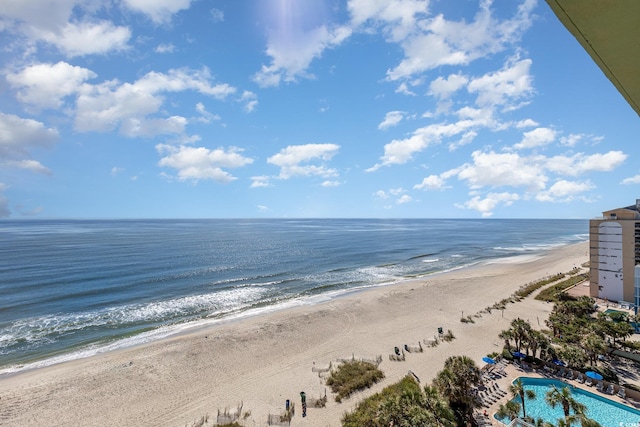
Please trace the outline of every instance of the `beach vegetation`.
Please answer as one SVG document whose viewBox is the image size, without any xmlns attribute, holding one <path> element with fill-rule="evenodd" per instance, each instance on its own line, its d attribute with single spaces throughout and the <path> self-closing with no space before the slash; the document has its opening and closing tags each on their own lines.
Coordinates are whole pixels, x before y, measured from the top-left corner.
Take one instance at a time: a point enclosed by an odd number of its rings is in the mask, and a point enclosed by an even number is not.
<svg viewBox="0 0 640 427">
<path fill-rule="evenodd" d="M 559 301 L 567 297 L 564 291 L 569 288 L 577 284 L 585 281 L 589 279 L 588 273 L 582 273 L 575 275 L 571 276 L 564 280 L 560 282 L 542 290 L 535 298 L 539 300 L 550 302 L 554 302 Z"/>
<path fill-rule="evenodd" d="M 456 414 L 459 425 L 466 425 L 466 423 L 472 422 L 473 416 L 473 409 L 481 405 L 473 391 L 481 384 L 481 377 L 480 370 L 472 359 L 466 356 L 451 356 L 445 362 L 444 369 L 437 374 L 433 382 L 433 384 L 436 388 L 448 401 L 451 408 Z"/>
<path fill-rule="evenodd" d="M 522 411 L 523 419 L 526 419 L 526 399 L 535 399 L 536 395 L 534 391 L 529 389 L 525 389 L 521 379 L 518 379 L 512 383 L 509 387 L 509 391 L 513 397 L 519 397 L 521 402 Z"/>
<path fill-rule="evenodd" d="M 449 342 L 456 338 L 455 337 L 453 333 L 449 328 L 446 333 L 443 335 L 442 339 L 447 342 Z"/>
<path fill-rule="evenodd" d="M 345 398 L 349 397 L 353 393 L 370 387 L 379 381 L 384 378 L 384 373 L 374 364 L 357 360 L 352 360 L 340 364 L 336 369 L 332 371 L 329 377 L 327 378 L 326 383 L 336 395 L 335 398 L 336 402 L 340 402 Z"/>
<path fill-rule="evenodd" d="M 420 385 L 411 376 L 406 376 L 398 382 L 389 386 L 359 403 L 354 411 L 344 414 L 342 421 L 342 427 L 359 427 L 363 426 L 386 427 L 390 425 L 411 427 L 418 426 L 429 426 L 452 427 L 457 425 L 456 418 L 447 401 L 435 387 L 426 386 L 421 390 Z"/>
</svg>

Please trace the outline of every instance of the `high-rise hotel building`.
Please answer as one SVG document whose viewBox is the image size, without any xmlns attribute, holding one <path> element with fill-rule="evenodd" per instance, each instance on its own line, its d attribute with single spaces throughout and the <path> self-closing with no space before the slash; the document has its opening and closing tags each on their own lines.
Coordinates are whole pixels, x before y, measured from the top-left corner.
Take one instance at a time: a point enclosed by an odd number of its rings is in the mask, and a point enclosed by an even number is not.
<svg viewBox="0 0 640 427">
<path fill-rule="evenodd" d="M 603 212 L 602 217 L 590 220 L 590 296 L 625 303 L 636 308 L 636 313 L 640 302 L 640 199 L 637 199 L 635 205 Z"/>
</svg>

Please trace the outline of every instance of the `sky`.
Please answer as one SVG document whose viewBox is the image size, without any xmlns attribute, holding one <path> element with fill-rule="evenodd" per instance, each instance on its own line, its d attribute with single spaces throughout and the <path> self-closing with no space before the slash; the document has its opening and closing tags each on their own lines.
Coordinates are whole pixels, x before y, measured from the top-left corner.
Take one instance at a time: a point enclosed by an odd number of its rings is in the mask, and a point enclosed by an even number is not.
<svg viewBox="0 0 640 427">
<path fill-rule="evenodd" d="M 2 0 L 0 11 L 0 218 L 593 218 L 610 209 L 631 205 L 640 197 L 640 119 L 543 0 L 465 0 Z"/>
</svg>

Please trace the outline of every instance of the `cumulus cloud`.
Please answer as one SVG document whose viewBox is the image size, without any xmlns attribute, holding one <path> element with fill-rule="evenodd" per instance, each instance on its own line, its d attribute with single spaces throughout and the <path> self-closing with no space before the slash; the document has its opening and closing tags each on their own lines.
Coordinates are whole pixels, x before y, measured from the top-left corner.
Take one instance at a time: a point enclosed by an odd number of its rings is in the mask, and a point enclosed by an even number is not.
<svg viewBox="0 0 640 427">
<path fill-rule="evenodd" d="M 57 47 L 62 53 L 70 57 L 94 54 L 103 54 L 116 50 L 123 50 L 128 48 L 127 44 L 131 36 L 131 32 L 128 27 L 116 26 L 108 21 L 97 19 L 96 17 L 101 8 L 95 3 L 82 0 L 66 0 L 50 1 L 28 0 L 4 0 L 0 9 L 0 27 L 11 28 L 16 34 L 20 34 L 27 42 L 19 44 L 29 49 L 34 47 L 36 42 L 45 42 Z"/>
<path fill-rule="evenodd" d="M 457 175 L 460 180 L 466 181 L 470 188 L 475 189 L 487 186 L 496 188 L 504 186 L 517 187 L 523 187 L 531 191 L 540 191 L 544 189 L 548 179 L 540 165 L 527 159 L 515 153 L 501 153 L 476 151 L 472 153 L 472 163 L 468 163 L 460 167 Z"/>
<path fill-rule="evenodd" d="M 31 151 L 44 148 L 51 148 L 58 139 L 59 135 L 57 130 L 52 128 L 47 128 L 43 123 L 30 119 L 24 119 L 15 115 L 5 114 L 0 112 L 0 164 L 7 166 L 19 168 L 36 172 L 50 174 L 49 170 L 38 162 L 32 159 Z"/>
<path fill-rule="evenodd" d="M 640 174 L 631 177 L 623 179 L 622 184 L 640 184 Z"/>
<path fill-rule="evenodd" d="M 548 190 L 541 192 L 536 195 L 536 200 L 544 202 L 568 202 L 573 200 L 578 194 L 583 193 L 594 188 L 594 185 L 588 181 L 577 181 L 557 180 Z"/>
<path fill-rule="evenodd" d="M 192 0 L 122 0 L 125 5 L 132 10 L 145 14 L 154 22 L 159 24 L 169 22 L 172 16 L 178 12 L 189 8 Z"/>
<path fill-rule="evenodd" d="M 159 45 L 155 48 L 155 52 L 158 53 L 173 53 L 175 50 L 175 45 L 174 45 L 170 43 L 164 43 Z"/>
<path fill-rule="evenodd" d="M 456 207 L 474 210 L 478 211 L 484 217 L 489 217 L 493 215 L 493 211 L 499 206 L 509 206 L 513 204 L 513 202 L 520 200 L 520 196 L 515 193 L 502 192 L 504 193 L 489 193 L 483 199 L 479 196 L 475 196 L 469 200 L 462 204 L 457 204 Z"/>
<path fill-rule="evenodd" d="M 17 89 L 17 99 L 22 102 L 40 108 L 58 108 L 62 106 L 66 97 L 77 94 L 81 86 L 85 81 L 97 77 L 94 72 L 85 68 L 71 65 L 65 62 L 61 61 L 55 64 L 44 63 L 28 66 L 19 71 L 12 73 L 7 73 L 6 78 L 12 88 Z"/>
<path fill-rule="evenodd" d="M 523 140 L 519 143 L 514 145 L 514 148 L 518 149 L 522 149 L 539 147 L 547 145 L 555 141 L 556 137 L 556 131 L 549 128 L 539 127 L 531 131 L 523 133 Z"/>
<path fill-rule="evenodd" d="M 279 179 L 288 179 L 297 176 L 319 176 L 327 178 L 339 175 L 336 170 L 326 166 L 325 162 L 330 161 L 339 150 L 341 146 L 334 144 L 305 144 L 307 145 L 289 146 L 283 149 L 278 153 L 268 158 L 266 162 L 280 167 Z"/>
<path fill-rule="evenodd" d="M 243 150 L 237 147 L 219 148 L 213 150 L 203 147 L 176 146 L 164 144 L 159 144 L 155 147 L 159 154 L 163 156 L 159 162 L 159 166 L 172 168 L 177 171 L 177 176 L 180 181 L 190 181 L 197 182 L 201 180 L 211 180 L 223 183 L 227 183 L 237 179 L 224 169 L 238 168 L 253 163 L 253 159 L 246 157 L 241 154 Z"/>
<path fill-rule="evenodd" d="M 252 176 L 251 178 L 253 183 L 249 186 L 252 188 L 271 187 L 270 178 L 269 176 Z"/>
<path fill-rule="evenodd" d="M 571 156 L 560 155 L 551 157 L 545 159 L 545 168 L 560 175 L 575 176 L 591 172 L 606 172 L 611 171 L 618 167 L 627 159 L 628 155 L 620 151 L 610 151 L 606 153 L 598 153 L 589 155 L 582 153 L 577 153 Z"/>
<path fill-rule="evenodd" d="M 257 96 L 254 92 L 248 91 L 244 90 L 246 91 L 243 91 L 242 95 L 239 101 L 244 104 L 244 110 L 247 112 L 253 112 L 257 106 L 258 104 Z"/>
<path fill-rule="evenodd" d="M 446 180 L 443 176 L 435 175 L 431 175 L 423 179 L 423 180 L 420 184 L 416 184 L 413 188 L 418 190 L 433 191 L 439 190 L 443 190 L 450 187 L 446 187 Z"/>
<path fill-rule="evenodd" d="M 396 67 L 387 71 L 387 79 L 392 80 L 406 79 L 434 68 L 445 65 L 466 65 L 476 59 L 504 50 L 506 46 L 518 40 L 523 32 L 531 26 L 531 12 L 535 5 L 535 0 L 528 0 L 519 6 L 513 17 L 502 21 L 493 16 L 490 9 L 491 2 L 482 2 L 480 10 L 471 22 L 446 20 L 442 15 L 427 16 L 428 3 L 415 1 L 379 2 L 369 2 L 363 0 L 349 2 L 349 7 L 354 23 L 370 21 L 374 24 L 382 25 L 388 36 L 389 41 L 399 42 L 404 52 L 404 58 Z"/>
<path fill-rule="evenodd" d="M 517 107 L 510 102 L 519 100 L 528 96 L 533 92 L 532 81 L 530 74 L 530 69 L 532 62 L 529 58 L 512 63 L 508 63 L 499 71 L 488 73 L 480 77 L 471 79 L 467 87 L 468 91 L 473 94 L 477 94 L 476 104 L 480 106 L 493 106 L 510 105 L 510 110 Z"/>
<path fill-rule="evenodd" d="M 352 34 L 348 27 L 342 26 L 332 28 L 323 25 L 307 30 L 300 28 L 290 28 L 286 31 L 273 31 L 269 36 L 268 46 L 266 52 L 271 59 L 271 63 L 263 66 L 252 78 L 260 87 L 278 86 L 282 81 L 291 82 L 300 77 L 310 78 L 314 76 L 306 71 L 313 60 L 320 57 L 325 50 L 339 45 Z"/>
<path fill-rule="evenodd" d="M 392 111 L 387 113 L 386 114 L 384 120 L 378 125 L 378 129 L 383 130 L 395 126 L 400 123 L 404 116 L 404 112 L 400 111 Z"/>
<path fill-rule="evenodd" d="M 410 202 L 413 200 L 411 196 L 404 194 L 406 195 L 403 195 L 399 198 L 396 201 L 397 204 L 405 204 Z"/>
<path fill-rule="evenodd" d="M 76 103 L 75 127 L 77 131 L 84 132 L 93 131 L 104 132 L 119 128 L 124 135 L 133 137 L 140 136 L 151 136 L 169 133 L 182 133 L 187 122 L 185 118 L 175 115 L 167 118 L 149 118 L 148 116 L 159 112 L 164 102 L 163 93 L 176 92 L 191 90 L 222 100 L 237 90 L 228 84 L 211 84 L 209 71 L 205 69 L 198 71 L 186 69 L 174 69 L 166 73 L 150 72 L 134 83 L 121 83 L 117 81 L 109 81 L 96 85 L 84 85 L 80 88 Z"/>
<path fill-rule="evenodd" d="M 452 96 L 456 92 L 462 88 L 465 87 L 469 80 L 468 77 L 458 74 L 452 74 L 447 78 L 439 77 L 430 83 L 429 94 L 441 99 L 446 99 Z"/>
</svg>

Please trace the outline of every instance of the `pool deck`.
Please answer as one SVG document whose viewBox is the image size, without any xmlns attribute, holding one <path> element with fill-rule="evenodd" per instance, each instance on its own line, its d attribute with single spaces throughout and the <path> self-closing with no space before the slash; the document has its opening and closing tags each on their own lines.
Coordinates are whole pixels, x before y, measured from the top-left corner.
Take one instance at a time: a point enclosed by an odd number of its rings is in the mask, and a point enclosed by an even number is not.
<svg viewBox="0 0 640 427">
<path fill-rule="evenodd" d="M 575 380 L 569 380 L 549 373 L 543 370 L 525 370 L 513 364 L 503 361 L 495 366 L 492 371 L 498 371 L 503 372 L 503 375 L 497 375 L 493 379 L 489 375 L 483 374 L 486 390 L 480 391 L 479 395 L 487 405 L 480 408 L 476 409 L 475 414 L 480 426 L 489 426 L 504 427 L 505 425 L 494 418 L 494 416 L 501 404 L 504 404 L 514 397 L 508 391 L 509 387 L 514 380 L 519 377 L 546 378 L 560 380 L 574 387 L 579 388 L 584 390 L 630 407 L 636 409 L 630 400 L 621 398 L 615 394 L 611 395 L 604 392 L 597 391 L 595 385 L 590 387 Z M 489 394 L 488 390 L 493 390 Z M 640 402 L 636 402 L 639 406 Z M 485 410 L 487 415 L 484 415 Z"/>
</svg>

